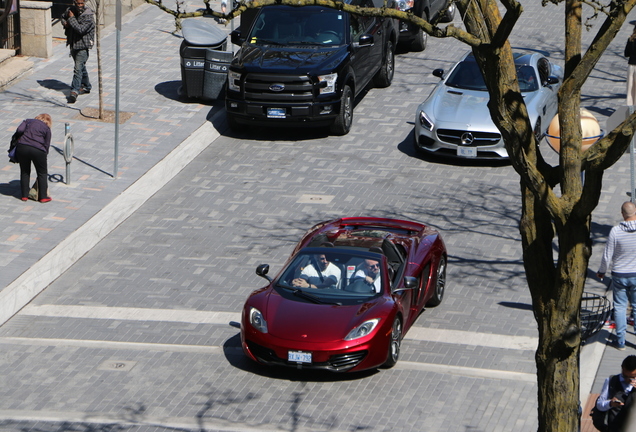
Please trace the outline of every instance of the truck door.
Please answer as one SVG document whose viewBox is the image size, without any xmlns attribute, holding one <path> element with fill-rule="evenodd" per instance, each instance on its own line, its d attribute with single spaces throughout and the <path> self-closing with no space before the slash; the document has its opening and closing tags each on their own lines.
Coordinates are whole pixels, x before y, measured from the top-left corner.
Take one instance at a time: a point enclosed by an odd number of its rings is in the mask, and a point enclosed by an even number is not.
<svg viewBox="0 0 636 432">
<path fill-rule="evenodd" d="M 369 82 L 378 68 L 378 65 L 381 60 L 382 39 L 382 35 L 378 34 L 378 19 L 374 17 L 369 17 L 350 15 L 350 24 L 352 47 L 352 64 L 356 78 L 356 92 L 361 91 Z M 364 44 L 364 38 L 371 35 L 373 38 L 373 44 Z"/>
</svg>

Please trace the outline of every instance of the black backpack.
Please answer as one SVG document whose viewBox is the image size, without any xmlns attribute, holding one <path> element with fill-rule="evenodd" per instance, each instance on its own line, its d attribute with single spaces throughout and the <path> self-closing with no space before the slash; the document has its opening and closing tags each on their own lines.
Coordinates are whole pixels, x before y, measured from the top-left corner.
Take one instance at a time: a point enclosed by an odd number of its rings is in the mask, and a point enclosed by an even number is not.
<svg viewBox="0 0 636 432">
<path fill-rule="evenodd" d="M 596 402 L 590 413 L 594 427 L 601 432 L 607 432 L 610 425 L 622 408 L 612 408 L 606 411 L 597 410 Z M 608 399 L 615 397 L 619 399 L 626 403 L 627 396 L 623 390 L 619 375 L 615 375 L 610 377 L 608 393 Z"/>
</svg>

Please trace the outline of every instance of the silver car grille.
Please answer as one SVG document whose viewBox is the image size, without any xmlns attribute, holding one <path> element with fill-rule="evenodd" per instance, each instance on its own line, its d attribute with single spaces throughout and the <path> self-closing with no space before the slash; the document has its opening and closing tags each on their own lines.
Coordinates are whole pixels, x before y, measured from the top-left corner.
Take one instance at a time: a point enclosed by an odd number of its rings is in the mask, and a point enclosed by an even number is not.
<svg viewBox="0 0 636 432">
<path fill-rule="evenodd" d="M 475 147 L 484 146 L 489 146 L 497 144 L 501 139 L 501 135 L 498 133 L 494 133 L 474 131 L 447 129 L 437 129 L 437 136 L 440 141 L 456 145 Z"/>
</svg>

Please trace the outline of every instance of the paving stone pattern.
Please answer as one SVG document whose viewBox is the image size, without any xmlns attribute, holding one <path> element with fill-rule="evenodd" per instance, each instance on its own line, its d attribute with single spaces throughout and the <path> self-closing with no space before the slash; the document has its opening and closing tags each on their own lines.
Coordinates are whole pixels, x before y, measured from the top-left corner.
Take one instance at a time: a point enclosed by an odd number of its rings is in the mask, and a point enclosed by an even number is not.
<svg viewBox="0 0 636 432">
<path fill-rule="evenodd" d="M 222 119 L 214 124 L 223 134 L 168 184 L 34 300 L 34 306 L 95 306 L 239 313 L 247 294 L 265 283 L 253 271 L 265 261 L 277 272 L 302 233 L 316 222 L 345 215 L 364 215 L 415 219 L 431 224 L 442 232 L 449 251 L 447 296 L 441 306 L 425 310 L 414 326 L 427 331 L 452 330 L 468 336 L 471 332 L 516 337 L 537 337 L 524 275 L 517 224 L 520 207 L 518 177 L 508 164 L 460 163 L 418 157 L 412 147 L 414 111 L 438 80 L 429 73 L 437 67 L 450 67 L 466 49 L 457 41 L 431 39 L 424 53 L 399 53 L 394 84 L 389 89 L 371 89 L 357 102 L 353 131 L 345 137 L 329 137 L 321 130 L 248 130 L 232 135 Z M 473 345 L 460 341 L 432 342 L 405 338 L 397 367 L 347 376 L 256 366 L 242 355 L 236 323 L 213 324 L 29 315 L 25 310 L 0 327 L 0 366 L 5 380 L 0 388 L 0 429 L 10 431 L 160 431 L 183 430 L 228 431 L 536 431 L 536 383 L 525 379 L 535 373 L 533 351 Z M 39 62 L 35 74 L 0 95 L 3 118 L 13 118 L 2 132 L 6 139 L 21 119 L 45 111 L 54 113 L 54 145 L 60 149 L 64 121 L 72 122 L 78 160 L 73 162 L 73 185 L 51 184 L 52 204 L 22 204 L 17 198 L 17 166 L 0 169 L 5 206 L 0 278 L 3 287 L 106 204 L 221 108 L 176 100 L 180 39 L 170 34 L 172 21 L 148 6 L 129 16 L 123 33 L 125 66 L 122 78 L 122 110 L 136 113 L 123 127 L 120 179 L 111 180 L 113 125 L 75 119 L 76 109 L 67 107 L 60 92 L 42 85 L 43 80 L 69 80 L 71 64 L 59 45 L 52 60 Z M 624 100 L 622 44 L 632 29 L 624 28 L 584 89 L 584 105 L 604 121 Z M 561 7 L 523 4 L 526 11 L 513 38 L 513 45 L 547 49 L 557 59 L 562 58 Z M 629 187 L 629 161 L 626 156 L 606 174 L 604 193 L 594 218 L 594 250 L 589 273 L 596 271 L 607 234 Z M 608 349 L 600 370 L 614 372 L 623 355 Z M 64 173 L 63 158 L 53 151 L 51 173 Z M 107 86 L 112 92 L 114 65 L 107 63 Z M 94 94 L 79 97 L 78 108 L 94 103 Z M 602 293 L 605 286 L 590 279 L 587 290 Z M 557 164 L 556 155 L 544 144 L 545 158 Z M 105 38 L 105 46 L 114 46 L 112 33 Z M 308 194 L 323 200 L 306 200 Z"/>
</svg>

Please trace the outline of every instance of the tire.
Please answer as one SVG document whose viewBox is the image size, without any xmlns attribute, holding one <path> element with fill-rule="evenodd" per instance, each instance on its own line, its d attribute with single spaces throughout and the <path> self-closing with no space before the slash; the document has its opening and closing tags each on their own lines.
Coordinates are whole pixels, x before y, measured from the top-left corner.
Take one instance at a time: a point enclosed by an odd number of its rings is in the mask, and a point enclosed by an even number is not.
<svg viewBox="0 0 636 432">
<path fill-rule="evenodd" d="M 385 50 L 384 60 L 380 68 L 376 74 L 374 78 L 374 84 L 376 87 L 383 88 L 389 87 L 391 84 L 394 76 L 395 68 L 395 59 L 393 46 L 392 42 L 388 41 Z"/>
<path fill-rule="evenodd" d="M 433 295 L 429 301 L 428 300 L 427 306 L 434 307 L 439 305 L 442 301 L 444 296 L 446 285 L 446 258 L 442 256 L 438 264 L 436 279 L 435 287 Z"/>
<path fill-rule="evenodd" d="M 419 27 L 415 36 L 410 45 L 410 50 L 414 52 L 419 52 L 424 51 L 427 45 L 428 34 Z M 423 12 L 421 18 L 428 21 L 428 18 L 425 12 Z"/>
<path fill-rule="evenodd" d="M 441 13 L 440 18 L 440 22 L 443 23 L 449 23 L 453 21 L 455 15 L 456 7 L 454 3 L 451 3 L 446 9 L 445 11 Z"/>
<path fill-rule="evenodd" d="M 402 336 L 402 324 L 400 319 L 397 316 L 394 320 L 391 333 L 387 355 L 387 359 L 383 365 L 384 368 L 391 368 L 397 364 L 399 358 Z"/>
<path fill-rule="evenodd" d="M 541 129 L 541 118 L 538 118 L 533 131 L 538 145 L 541 144 L 541 140 L 543 139 L 544 135 L 543 131 Z"/>
<path fill-rule="evenodd" d="M 343 90 L 340 107 L 340 111 L 330 129 L 331 133 L 335 135 L 342 136 L 349 133 L 353 120 L 353 116 L 354 102 L 353 93 L 349 85 L 345 85 Z"/>
</svg>

